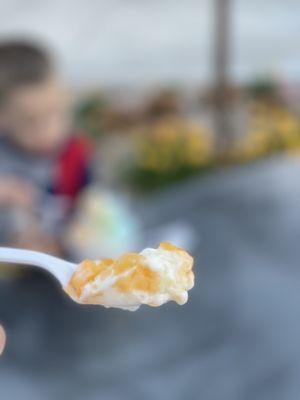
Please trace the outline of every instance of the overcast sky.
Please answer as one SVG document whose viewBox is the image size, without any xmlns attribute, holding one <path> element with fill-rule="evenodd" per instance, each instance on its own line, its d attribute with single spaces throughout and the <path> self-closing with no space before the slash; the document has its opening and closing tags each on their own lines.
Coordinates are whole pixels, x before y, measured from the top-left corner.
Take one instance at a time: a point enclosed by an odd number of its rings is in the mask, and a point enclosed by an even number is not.
<svg viewBox="0 0 300 400">
<path fill-rule="evenodd" d="M 178 83 L 189 84 L 210 82 L 212 69 L 211 62 L 213 19 L 212 0 L 43 0 L 0 0 L 0 37 L 7 35 L 29 36 L 37 38 L 52 46 L 60 58 L 63 69 L 70 81 L 78 86 L 101 84 L 108 85 L 123 84 L 146 85 L 154 83 Z M 235 79 L 244 80 L 260 75 L 270 73 L 296 80 L 300 78 L 300 0 L 233 0 L 232 27 L 232 58 L 231 73 Z"/>
</svg>

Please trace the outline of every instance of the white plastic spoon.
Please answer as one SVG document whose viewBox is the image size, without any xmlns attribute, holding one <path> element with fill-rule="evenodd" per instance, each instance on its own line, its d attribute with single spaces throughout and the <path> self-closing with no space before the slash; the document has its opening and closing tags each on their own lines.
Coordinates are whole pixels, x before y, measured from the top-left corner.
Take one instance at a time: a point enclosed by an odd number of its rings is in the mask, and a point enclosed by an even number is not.
<svg viewBox="0 0 300 400">
<path fill-rule="evenodd" d="M 92 304 L 131 310 L 136 310 L 140 305 L 145 304 L 152 306 L 159 306 L 172 299 L 181 305 L 187 302 L 188 292 L 194 285 L 194 275 L 192 271 L 193 259 L 188 253 L 169 244 L 166 249 L 162 244 L 157 249 L 149 248 L 133 255 L 133 264 L 128 266 L 128 270 L 117 271 L 117 265 L 121 266 L 122 257 L 117 259 L 115 263 L 108 262 L 108 274 L 103 270 L 107 263 L 100 264 L 100 272 L 97 276 L 99 263 L 84 261 L 78 265 L 41 252 L 10 248 L 0 247 L 0 262 L 35 266 L 46 270 L 58 279 L 62 287 L 73 300 L 81 304 Z M 118 287 L 117 283 L 125 282 L 132 272 L 140 273 L 137 280 L 144 279 L 146 284 L 146 289 L 138 287 L 128 291 Z M 151 277 L 154 275 L 154 281 L 157 288 L 153 293 L 147 289 L 149 280 L 143 271 L 145 266 L 156 274 L 152 275 L 149 271 Z M 90 276 L 95 264 L 96 276 Z M 142 261 L 140 266 L 136 260 L 139 255 Z M 141 265 L 141 271 L 136 271 Z"/>
<path fill-rule="evenodd" d="M 28 250 L 18 249 L 12 248 L 0 247 L 0 262 L 19 264 L 38 267 L 48 271 L 57 278 L 60 283 L 64 288 L 68 283 L 73 273 L 77 269 L 77 264 L 71 263 L 56 257 L 46 254 L 39 252 Z"/>
</svg>

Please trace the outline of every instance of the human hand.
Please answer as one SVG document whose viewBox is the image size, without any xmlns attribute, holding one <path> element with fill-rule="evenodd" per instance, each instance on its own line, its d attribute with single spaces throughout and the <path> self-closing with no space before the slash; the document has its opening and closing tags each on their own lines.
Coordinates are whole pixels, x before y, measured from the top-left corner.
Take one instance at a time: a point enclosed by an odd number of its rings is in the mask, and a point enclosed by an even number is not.
<svg viewBox="0 0 300 400">
<path fill-rule="evenodd" d="M 0 355 L 1 355 L 4 349 L 6 341 L 6 337 L 5 332 L 2 326 L 0 324 Z"/>
<path fill-rule="evenodd" d="M 29 182 L 26 182 L 17 177 L 13 176 L 7 176 L 3 177 L 0 177 L 0 204 L 6 204 L 14 206 L 17 206 L 28 209 L 32 209 L 37 199 L 38 195 L 38 191 L 36 187 Z"/>
</svg>

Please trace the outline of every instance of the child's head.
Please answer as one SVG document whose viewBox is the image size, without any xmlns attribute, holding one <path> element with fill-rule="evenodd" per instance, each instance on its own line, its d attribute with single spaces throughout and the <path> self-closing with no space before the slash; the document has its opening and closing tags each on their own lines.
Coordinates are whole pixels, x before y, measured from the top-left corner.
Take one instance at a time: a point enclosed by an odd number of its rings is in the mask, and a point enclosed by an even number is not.
<svg viewBox="0 0 300 400">
<path fill-rule="evenodd" d="M 57 76 L 49 55 L 42 49 L 30 43 L 13 41 L 0 44 L 0 132 L 5 134 L 17 145 L 27 151 L 37 153 L 48 153 L 56 150 L 64 139 L 67 129 L 68 114 L 67 109 L 67 97 L 63 86 Z"/>
</svg>

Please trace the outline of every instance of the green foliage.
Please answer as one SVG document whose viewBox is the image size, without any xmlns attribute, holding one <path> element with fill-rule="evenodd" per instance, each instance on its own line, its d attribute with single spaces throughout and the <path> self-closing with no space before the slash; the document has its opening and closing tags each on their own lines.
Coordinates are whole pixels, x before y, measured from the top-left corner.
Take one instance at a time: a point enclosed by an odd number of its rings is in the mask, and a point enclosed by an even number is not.
<svg viewBox="0 0 300 400">
<path fill-rule="evenodd" d="M 270 78 L 268 77 L 265 78 L 263 77 L 256 79 L 249 83 L 249 84 L 246 88 L 247 93 L 253 98 L 256 100 L 271 99 L 275 100 L 278 96 L 278 86 L 276 82 Z"/>
<path fill-rule="evenodd" d="M 107 107 L 107 103 L 103 97 L 99 94 L 91 96 L 81 101 L 78 105 L 75 110 L 75 119 L 77 126 L 81 128 L 93 137 L 97 138 L 98 137 L 105 132 L 104 121 L 105 120 L 104 116 Z"/>
</svg>

